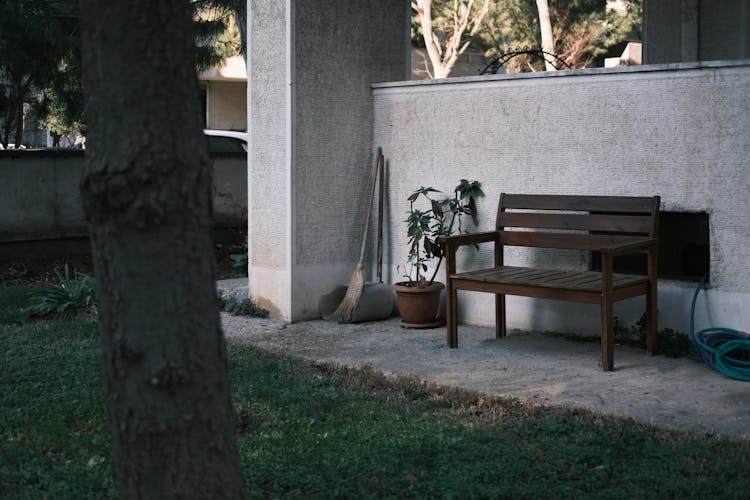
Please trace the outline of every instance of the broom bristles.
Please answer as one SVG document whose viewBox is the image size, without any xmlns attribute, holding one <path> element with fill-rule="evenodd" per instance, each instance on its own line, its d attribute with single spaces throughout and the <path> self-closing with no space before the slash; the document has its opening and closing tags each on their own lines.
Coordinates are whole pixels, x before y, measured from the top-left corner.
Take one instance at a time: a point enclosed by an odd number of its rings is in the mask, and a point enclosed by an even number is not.
<svg viewBox="0 0 750 500">
<path fill-rule="evenodd" d="M 344 297 L 342 301 L 334 312 L 329 316 L 323 319 L 331 321 L 336 321 L 344 323 L 351 322 L 355 311 L 361 299 L 365 278 L 364 264 L 360 262 L 352 275 Z"/>
</svg>

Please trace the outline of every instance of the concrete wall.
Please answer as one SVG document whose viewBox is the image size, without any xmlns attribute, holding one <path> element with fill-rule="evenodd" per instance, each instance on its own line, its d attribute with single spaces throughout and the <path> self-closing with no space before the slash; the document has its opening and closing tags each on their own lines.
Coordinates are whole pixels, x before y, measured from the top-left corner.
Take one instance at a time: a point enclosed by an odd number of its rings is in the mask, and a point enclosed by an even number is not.
<svg viewBox="0 0 750 500">
<path fill-rule="evenodd" d="M 18 151 L 0 153 L 0 243 L 4 242 L 84 236 L 88 231 L 79 193 L 79 182 L 83 170 L 84 156 L 83 151 Z M 247 165 L 245 155 L 217 155 L 212 157 L 214 172 L 214 220 L 217 225 L 232 225 L 243 224 L 247 213 L 246 169 Z"/>
<path fill-rule="evenodd" d="M 249 68 L 248 108 L 250 143 L 249 189 L 250 293 L 254 300 L 284 319 L 294 320 L 318 316 L 318 298 L 349 278 L 358 259 L 366 208 L 366 196 L 372 160 L 372 95 L 370 83 L 404 79 L 407 66 L 409 3 L 402 0 L 369 0 L 354 2 L 342 0 L 250 0 L 248 4 Z"/>
<path fill-rule="evenodd" d="M 389 200 L 386 257 L 390 282 L 400 280 L 395 267 L 406 260 L 405 214 L 409 192 L 424 184 L 449 192 L 462 177 L 482 181 L 487 197 L 479 202 L 480 231 L 494 227 L 497 200 L 500 192 L 620 195 L 661 195 L 664 211 L 707 211 L 710 220 L 711 290 L 699 308 L 699 323 L 748 328 L 750 320 L 750 133 L 750 59 L 730 64 L 652 66 L 465 78 L 440 82 L 405 82 L 374 85 L 375 130 L 373 147 L 382 146 L 387 160 Z M 510 297 L 508 319 L 510 327 L 583 333 L 598 331 L 598 306 Z M 661 280 L 659 294 L 659 320 L 661 326 L 688 330 L 690 299 L 695 283 Z M 589 258 L 583 253 L 508 249 L 506 255 L 508 264 L 563 266 L 576 269 L 586 268 Z M 460 321 L 491 325 L 494 315 L 491 295 L 459 293 Z M 491 264 L 490 248 L 478 252 L 464 248 L 458 269 Z M 643 298 L 618 303 L 615 314 L 633 322 L 645 311 Z"/>
</svg>

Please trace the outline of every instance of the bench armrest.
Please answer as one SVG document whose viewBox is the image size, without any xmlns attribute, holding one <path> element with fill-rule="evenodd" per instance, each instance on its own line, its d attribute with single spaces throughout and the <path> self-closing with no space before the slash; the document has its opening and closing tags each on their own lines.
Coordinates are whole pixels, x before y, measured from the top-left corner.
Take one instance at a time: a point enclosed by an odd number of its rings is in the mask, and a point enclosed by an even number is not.
<svg viewBox="0 0 750 500">
<path fill-rule="evenodd" d="M 647 250 L 651 247 L 658 245 L 658 239 L 649 238 L 622 244 L 601 248 L 600 251 L 603 254 L 608 254 L 614 256 L 636 253 Z"/>
<path fill-rule="evenodd" d="M 499 231 L 489 231 L 487 232 L 471 233 L 451 236 L 447 237 L 440 237 L 438 241 L 455 248 L 465 245 L 499 241 Z"/>
<path fill-rule="evenodd" d="M 456 256 L 457 250 L 460 246 L 490 242 L 495 242 L 495 266 L 502 262 L 502 252 L 498 252 L 498 245 L 500 241 L 500 232 L 498 230 L 485 232 L 473 233 L 444 237 L 440 237 L 438 240 L 445 248 L 448 285 L 450 289 L 450 276 L 456 272 Z"/>
</svg>

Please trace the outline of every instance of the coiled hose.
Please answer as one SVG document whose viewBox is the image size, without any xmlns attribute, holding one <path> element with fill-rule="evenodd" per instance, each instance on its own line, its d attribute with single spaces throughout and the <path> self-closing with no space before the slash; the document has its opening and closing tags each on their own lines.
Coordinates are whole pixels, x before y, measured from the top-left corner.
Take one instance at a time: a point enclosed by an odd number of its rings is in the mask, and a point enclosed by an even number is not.
<svg viewBox="0 0 750 500">
<path fill-rule="evenodd" d="M 750 334 L 730 328 L 714 327 L 703 329 L 696 333 L 694 329 L 695 307 L 700 290 L 704 288 L 708 275 L 705 275 L 698 284 L 693 297 L 691 306 L 690 333 L 691 346 L 690 351 L 690 357 L 697 361 L 702 361 L 724 375 L 731 378 L 744 381 L 750 381 Z"/>
</svg>

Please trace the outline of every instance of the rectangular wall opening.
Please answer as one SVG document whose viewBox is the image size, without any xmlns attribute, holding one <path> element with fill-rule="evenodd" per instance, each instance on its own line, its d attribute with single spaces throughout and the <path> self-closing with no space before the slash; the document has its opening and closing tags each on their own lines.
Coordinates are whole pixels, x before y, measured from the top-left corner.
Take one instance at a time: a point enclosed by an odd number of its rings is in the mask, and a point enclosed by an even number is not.
<svg viewBox="0 0 750 500">
<path fill-rule="evenodd" d="M 658 277 L 662 278 L 689 281 L 698 281 L 710 270 L 709 218 L 706 212 L 661 212 L 660 216 Z M 618 257 L 614 258 L 614 272 L 647 275 L 647 262 L 645 254 L 637 254 Z M 592 252 L 591 270 L 601 271 L 601 255 L 597 252 Z"/>
</svg>

